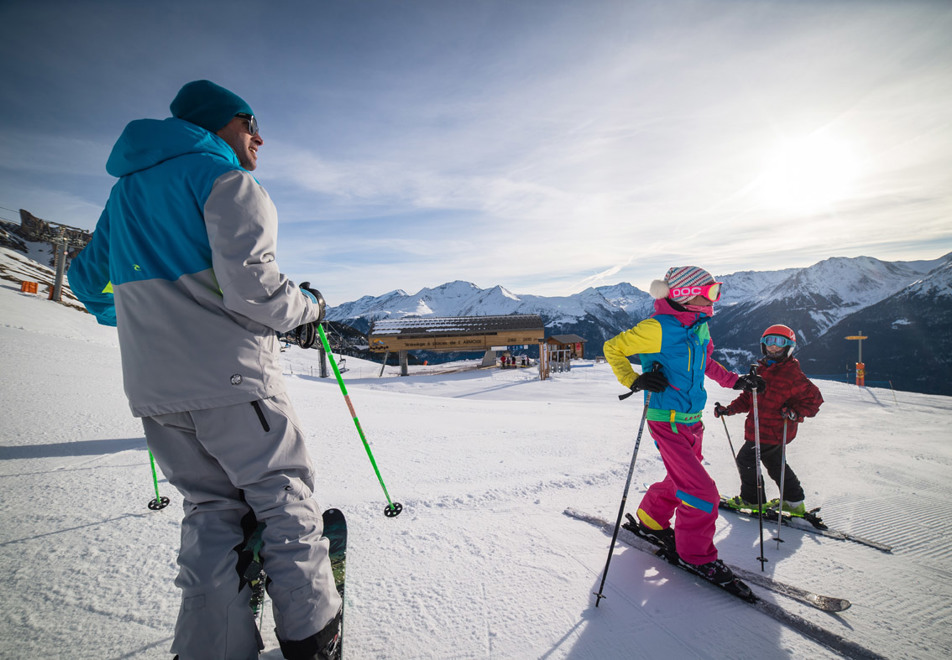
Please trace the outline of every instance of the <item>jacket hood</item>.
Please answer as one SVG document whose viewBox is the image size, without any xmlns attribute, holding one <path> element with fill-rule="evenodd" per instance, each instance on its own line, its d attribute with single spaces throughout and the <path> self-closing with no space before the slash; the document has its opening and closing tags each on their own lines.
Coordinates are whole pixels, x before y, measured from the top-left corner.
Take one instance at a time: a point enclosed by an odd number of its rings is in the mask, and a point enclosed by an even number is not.
<svg viewBox="0 0 952 660">
<path fill-rule="evenodd" d="M 163 120 L 145 119 L 132 121 L 125 128 L 113 148 L 106 165 L 107 172 L 112 176 L 120 177 L 150 168 L 162 162 L 183 155 L 195 153 L 205 153 L 225 159 L 240 168 L 240 164 L 234 151 L 226 142 L 216 135 L 187 121 L 173 118 Z"/>
<path fill-rule="evenodd" d="M 689 327 L 700 321 L 706 321 L 711 318 L 709 315 L 685 310 L 679 310 L 673 307 L 667 298 L 663 298 L 654 300 L 655 314 L 662 314 L 676 317 L 685 327 Z"/>
</svg>

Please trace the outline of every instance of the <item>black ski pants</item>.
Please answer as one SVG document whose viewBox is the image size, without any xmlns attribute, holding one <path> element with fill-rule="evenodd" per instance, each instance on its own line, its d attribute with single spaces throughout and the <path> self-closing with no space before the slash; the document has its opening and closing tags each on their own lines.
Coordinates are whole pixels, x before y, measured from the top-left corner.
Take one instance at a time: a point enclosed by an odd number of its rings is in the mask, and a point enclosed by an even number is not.
<svg viewBox="0 0 952 660">
<path fill-rule="evenodd" d="M 741 488 L 740 495 L 743 500 L 752 503 L 758 503 L 755 442 L 746 441 L 738 452 L 736 459 L 741 478 Z M 779 490 L 782 465 L 782 446 L 761 443 L 761 463 L 766 469 L 769 476 L 777 485 Z M 793 502 L 804 500 L 804 492 L 798 478 L 788 463 L 785 467 L 783 500 Z M 767 502 L 768 498 L 761 492 L 761 502 Z"/>
</svg>

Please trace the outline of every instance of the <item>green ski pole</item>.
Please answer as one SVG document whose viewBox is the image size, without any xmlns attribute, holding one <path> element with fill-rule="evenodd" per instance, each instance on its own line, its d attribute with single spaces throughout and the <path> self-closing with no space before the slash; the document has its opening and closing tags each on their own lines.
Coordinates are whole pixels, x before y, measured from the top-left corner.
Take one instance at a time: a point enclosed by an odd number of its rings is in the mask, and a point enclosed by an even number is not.
<svg viewBox="0 0 952 660">
<path fill-rule="evenodd" d="M 157 497 L 148 503 L 148 508 L 152 510 L 159 510 L 165 508 L 170 502 L 169 497 L 161 497 L 159 493 L 156 470 L 154 458 L 151 450 L 148 450 L 156 496 Z"/>
<path fill-rule="evenodd" d="M 358 418 L 335 360 L 322 324 L 318 324 L 318 330 L 320 339 L 325 352 L 329 359 L 336 378 L 361 440 L 388 502 L 388 506 L 384 509 L 384 514 L 389 517 L 396 517 L 403 509 L 402 504 L 392 502 Z"/>
</svg>

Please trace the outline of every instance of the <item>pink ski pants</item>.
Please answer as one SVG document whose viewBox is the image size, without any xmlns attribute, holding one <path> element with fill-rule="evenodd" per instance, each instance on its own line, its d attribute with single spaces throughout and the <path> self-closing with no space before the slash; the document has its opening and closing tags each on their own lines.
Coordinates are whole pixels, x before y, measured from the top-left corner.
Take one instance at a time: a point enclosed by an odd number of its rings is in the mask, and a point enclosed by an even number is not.
<svg viewBox="0 0 952 660">
<path fill-rule="evenodd" d="M 650 486 L 639 506 L 637 514 L 642 523 L 653 529 L 661 529 L 670 527 L 672 517 L 676 512 L 675 533 L 677 551 L 682 559 L 693 564 L 702 564 L 718 559 L 713 540 L 718 512 L 719 490 L 702 465 L 702 453 L 703 423 L 676 424 L 673 431 L 671 423 L 648 421 L 648 428 L 659 450 L 667 472 L 665 479 Z"/>
</svg>

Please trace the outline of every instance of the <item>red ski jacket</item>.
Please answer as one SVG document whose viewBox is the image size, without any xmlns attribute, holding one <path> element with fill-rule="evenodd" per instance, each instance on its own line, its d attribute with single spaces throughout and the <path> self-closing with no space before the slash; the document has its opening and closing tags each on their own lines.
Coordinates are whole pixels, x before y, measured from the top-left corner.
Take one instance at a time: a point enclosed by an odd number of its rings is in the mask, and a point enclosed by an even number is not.
<svg viewBox="0 0 952 660">
<path fill-rule="evenodd" d="M 778 445 L 782 444 L 784 420 L 781 412 L 785 409 L 793 409 L 798 415 L 797 421 L 787 420 L 787 444 L 796 437 L 798 425 L 805 417 L 812 417 L 816 415 L 823 401 L 820 391 L 803 373 L 798 362 L 794 357 L 782 361 L 769 364 L 766 359 L 761 359 L 758 372 L 766 382 L 766 391 L 758 396 L 758 413 L 760 425 L 760 440 L 762 444 Z M 755 438 L 754 431 L 754 416 L 752 410 L 752 393 L 743 391 L 727 408 L 728 414 L 749 413 L 745 423 L 745 440 L 753 442 Z"/>
</svg>

